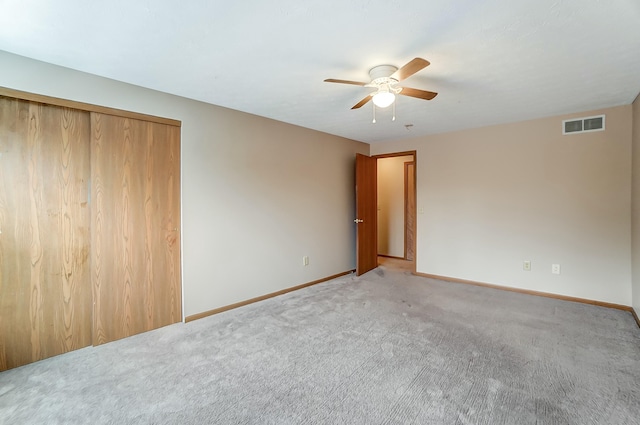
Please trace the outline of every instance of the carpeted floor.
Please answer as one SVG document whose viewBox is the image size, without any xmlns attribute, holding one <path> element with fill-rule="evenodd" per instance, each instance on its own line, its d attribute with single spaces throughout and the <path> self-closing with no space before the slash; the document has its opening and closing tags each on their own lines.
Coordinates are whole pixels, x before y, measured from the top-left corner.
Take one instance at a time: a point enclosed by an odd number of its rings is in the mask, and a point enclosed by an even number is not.
<svg viewBox="0 0 640 425">
<path fill-rule="evenodd" d="M 497 424 L 640 424 L 640 332 L 629 312 L 411 276 L 409 272 L 389 263 L 359 278 L 352 275 L 187 324 L 178 324 L 98 347 L 83 349 L 0 374 L 0 424 Z"/>
</svg>

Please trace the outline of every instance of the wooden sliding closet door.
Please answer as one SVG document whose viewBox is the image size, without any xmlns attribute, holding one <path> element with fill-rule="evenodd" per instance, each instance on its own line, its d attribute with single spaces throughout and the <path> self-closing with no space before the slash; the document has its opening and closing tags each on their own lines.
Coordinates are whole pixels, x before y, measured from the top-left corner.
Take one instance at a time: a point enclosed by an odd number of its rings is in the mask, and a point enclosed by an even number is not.
<svg viewBox="0 0 640 425">
<path fill-rule="evenodd" d="M 86 346 L 91 345 L 90 218 L 88 192 L 90 169 L 90 117 L 86 112 L 3 97 L 0 97 L 0 370 L 5 370 Z"/>
<path fill-rule="evenodd" d="M 180 221 L 180 173 L 179 169 L 180 127 L 91 112 L 92 140 L 91 146 L 92 232 L 92 278 L 94 301 L 94 314 L 93 343 L 97 345 L 181 321 L 180 247 L 179 233 Z"/>
</svg>

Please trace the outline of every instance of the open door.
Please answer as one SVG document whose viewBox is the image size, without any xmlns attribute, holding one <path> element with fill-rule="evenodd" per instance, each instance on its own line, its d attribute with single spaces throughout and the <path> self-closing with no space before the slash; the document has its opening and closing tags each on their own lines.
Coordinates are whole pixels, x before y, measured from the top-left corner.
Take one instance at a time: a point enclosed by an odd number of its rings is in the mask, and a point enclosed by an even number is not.
<svg viewBox="0 0 640 425">
<path fill-rule="evenodd" d="M 377 224 L 376 220 L 377 206 L 377 159 L 361 154 L 356 154 L 356 217 L 354 221 L 357 227 L 356 238 L 356 275 L 361 275 L 377 267 Z"/>
</svg>

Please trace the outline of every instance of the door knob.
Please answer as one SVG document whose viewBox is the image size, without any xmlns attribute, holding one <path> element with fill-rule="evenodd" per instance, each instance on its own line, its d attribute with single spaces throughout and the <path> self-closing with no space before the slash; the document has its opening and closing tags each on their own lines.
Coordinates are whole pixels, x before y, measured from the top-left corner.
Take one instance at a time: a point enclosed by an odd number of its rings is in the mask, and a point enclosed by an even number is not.
<svg viewBox="0 0 640 425">
<path fill-rule="evenodd" d="M 361 219 L 354 219 L 354 223 L 361 223 L 365 221 Z"/>
</svg>

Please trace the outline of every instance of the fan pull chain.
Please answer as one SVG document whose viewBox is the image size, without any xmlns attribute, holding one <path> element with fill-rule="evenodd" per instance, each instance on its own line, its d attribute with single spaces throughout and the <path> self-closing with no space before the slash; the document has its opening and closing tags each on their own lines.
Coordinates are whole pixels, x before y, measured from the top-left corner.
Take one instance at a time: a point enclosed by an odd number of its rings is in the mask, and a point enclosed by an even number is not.
<svg viewBox="0 0 640 425">
<path fill-rule="evenodd" d="M 376 109 L 375 104 L 372 103 L 373 107 L 373 118 L 372 123 L 376 124 Z"/>
<path fill-rule="evenodd" d="M 396 119 L 396 102 L 394 101 L 392 106 L 393 108 L 393 114 L 392 121 L 395 121 Z"/>
</svg>

